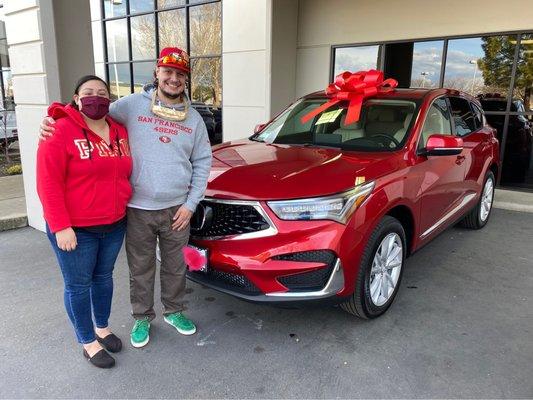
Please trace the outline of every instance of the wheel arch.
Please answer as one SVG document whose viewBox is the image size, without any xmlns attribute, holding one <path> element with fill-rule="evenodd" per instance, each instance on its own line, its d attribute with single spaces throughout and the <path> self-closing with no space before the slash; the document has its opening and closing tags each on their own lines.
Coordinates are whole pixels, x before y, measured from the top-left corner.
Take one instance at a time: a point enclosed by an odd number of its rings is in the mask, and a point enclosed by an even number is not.
<svg viewBox="0 0 533 400">
<path fill-rule="evenodd" d="M 405 205 L 401 204 L 393 207 L 384 214 L 396 218 L 401 224 L 405 232 L 407 244 L 407 256 L 411 255 L 414 242 L 415 228 L 415 224 L 414 215 L 411 209 Z"/>
</svg>

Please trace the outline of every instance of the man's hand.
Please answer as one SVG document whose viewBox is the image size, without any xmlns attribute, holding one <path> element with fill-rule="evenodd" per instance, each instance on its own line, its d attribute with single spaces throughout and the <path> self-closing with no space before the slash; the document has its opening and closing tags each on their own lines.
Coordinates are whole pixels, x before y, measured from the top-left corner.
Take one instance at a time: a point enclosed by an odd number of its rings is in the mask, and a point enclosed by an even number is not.
<svg viewBox="0 0 533 400">
<path fill-rule="evenodd" d="M 76 249 L 77 243 L 77 239 L 74 230 L 70 227 L 65 229 L 64 229 L 55 233 L 57 244 L 60 249 L 64 251 L 71 251 Z"/>
<path fill-rule="evenodd" d="M 49 117 L 44 117 L 40 125 L 39 135 L 39 139 L 44 141 L 48 139 L 49 137 L 53 136 L 55 129 L 53 125 L 55 124 L 55 120 L 53 118 Z"/>
<path fill-rule="evenodd" d="M 180 206 L 173 218 L 172 229 L 180 231 L 185 229 L 189 224 L 191 218 L 193 214 L 193 212 L 191 211 L 183 205 L 181 206 Z"/>
</svg>

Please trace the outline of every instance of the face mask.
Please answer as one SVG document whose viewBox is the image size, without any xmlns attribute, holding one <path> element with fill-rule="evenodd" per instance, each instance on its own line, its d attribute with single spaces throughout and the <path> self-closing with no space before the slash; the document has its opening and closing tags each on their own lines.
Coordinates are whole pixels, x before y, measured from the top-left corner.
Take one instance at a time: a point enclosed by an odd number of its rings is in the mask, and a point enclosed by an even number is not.
<svg viewBox="0 0 533 400">
<path fill-rule="evenodd" d="M 94 120 L 98 120 L 106 116 L 109 110 L 110 99 L 100 96 L 86 96 L 79 99 L 82 106 L 80 111 L 84 113 L 87 117 Z"/>
</svg>

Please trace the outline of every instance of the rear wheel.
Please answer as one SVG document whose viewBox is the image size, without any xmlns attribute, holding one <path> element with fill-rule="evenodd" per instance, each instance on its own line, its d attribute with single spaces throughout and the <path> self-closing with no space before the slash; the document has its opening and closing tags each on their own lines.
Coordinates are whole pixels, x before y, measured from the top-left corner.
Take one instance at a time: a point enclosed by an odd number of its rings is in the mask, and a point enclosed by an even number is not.
<svg viewBox="0 0 533 400">
<path fill-rule="evenodd" d="M 358 275 L 356 281 L 354 293 L 349 300 L 341 305 L 344 310 L 358 317 L 368 319 L 377 317 L 384 313 L 391 305 L 398 291 L 401 280 L 406 253 L 406 242 L 404 228 L 398 220 L 390 216 L 385 216 L 375 228 L 366 246 L 362 256 Z"/>
<path fill-rule="evenodd" d="M 480 229 L 484 227 L 488 221 L 491 213 L 494 195 L 495 179 L 494 175 L 492 171 L 488 171 L 486 175 L 482 192 L 478 203 L 474 209 L 469 212 L 461 222 L 461 225 L 467 228 L 474 229 Z"/>
</svg>

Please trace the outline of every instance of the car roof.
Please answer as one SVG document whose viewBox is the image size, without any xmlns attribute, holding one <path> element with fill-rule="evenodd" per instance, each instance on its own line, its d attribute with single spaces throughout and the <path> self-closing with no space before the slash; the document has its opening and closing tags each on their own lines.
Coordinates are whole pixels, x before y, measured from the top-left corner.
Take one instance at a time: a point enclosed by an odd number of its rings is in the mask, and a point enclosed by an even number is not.
<svg viewBox="0 0 533 400">
<path fill-rule="evenodd" d="M 472 96 L 454 89 L 438 88 L 429 89 L 419 88 L 397 88 L 392 91 L 383 93 L 379 93 L 371 97 L 373 99 L 400 99 L 404 100 L 409 99 L 416 100 L 420 100 L 427 96 L 435 97 L 441 95 L 449 95 L 466 97 L 470 100 L 475 100 Z M 321 90 L 302 97 L 305 99 L 327 99 L 328 97 L 323 90 Z"/>
</svg>

